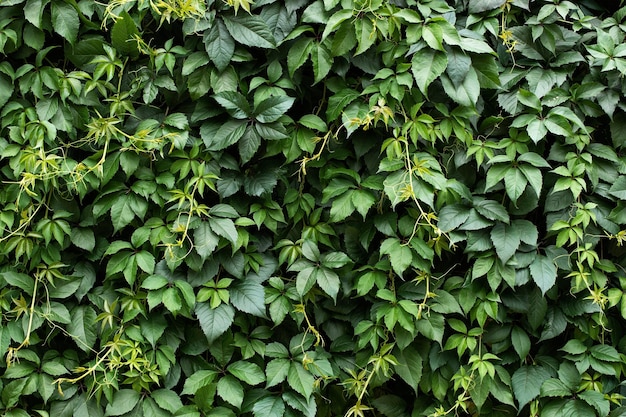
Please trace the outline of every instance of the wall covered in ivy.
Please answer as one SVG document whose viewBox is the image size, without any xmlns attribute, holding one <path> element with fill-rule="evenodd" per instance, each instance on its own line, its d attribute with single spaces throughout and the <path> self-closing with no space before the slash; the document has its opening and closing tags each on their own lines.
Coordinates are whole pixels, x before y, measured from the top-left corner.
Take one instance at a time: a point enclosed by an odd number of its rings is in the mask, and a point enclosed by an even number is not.
<svg viewBox="0 0 626 417">
<path fill-rule="evenodd" d="M 0 409 L 5 417 L 183 416 L 188 417 L 420 417 L 465 416 L 626 417 L 624 375 L 626 368 L 626 101 L 626 9 L 600 1 L 445 0 L 1 0 L 0 5 L 0 349 Z"/>
</svg>

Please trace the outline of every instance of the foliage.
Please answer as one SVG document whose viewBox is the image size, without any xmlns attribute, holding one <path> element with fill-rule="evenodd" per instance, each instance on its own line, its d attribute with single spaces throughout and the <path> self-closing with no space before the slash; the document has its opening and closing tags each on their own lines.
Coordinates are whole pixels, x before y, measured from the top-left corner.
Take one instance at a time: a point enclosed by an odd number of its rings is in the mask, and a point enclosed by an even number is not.
<svg viewBox="0 0 626 417">
<path fill-rule="evenodd" d="M 5 416 L 347 416 L 415 417 L 452 415 L 617 417 L 624 415 L 626 287 L 626 202 L 625 10 L 606 10 L 593 1 L 463 0 L 148 0 L 3 0 L 0 11 L 0 156 L 2 163 L 0 262 L 0 350 L 6 359 L 0 370 L 0 406 Z"/>
</svg>

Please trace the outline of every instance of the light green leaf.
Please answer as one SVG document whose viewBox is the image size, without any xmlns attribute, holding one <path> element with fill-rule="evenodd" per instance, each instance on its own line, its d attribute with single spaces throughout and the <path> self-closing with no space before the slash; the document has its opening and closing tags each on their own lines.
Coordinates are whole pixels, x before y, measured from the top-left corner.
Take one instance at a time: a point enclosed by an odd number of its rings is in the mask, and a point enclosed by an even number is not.
<svg viewBox="0 0 626 417">
<path fill-rule="evenodd" d="M 170 389 L 159 389 L 152 392 L 151 396 L 154 401 L 162 408 L 174 414 L 184 406 L 178 394 Z"/>
<path fill-rule="evenodd" d="M 315 280 L 321 289 L 327 294 L 336 302 L 337 295 L 341 284 L 339 277 L 336 273 L 329 269 L 323 266 L 314 268 L 312 276 Z"/>
<path fill-rule="evenodd" d="M 317 83 L 326 77 L 330 71 L 334 60 L 332 56 L 327 49 L 325 45 L 321 44 L 314 44 L 311 50 L 311 59 L 313 67 L 314 78 L 314 82 Z"/>
<path fill-rule="evenodd" d="M 228 111 L 231 116 L 237 119 L 246 119 L 251 116 L 252 112 L 248 100 L 240 93 L 236 91 L 223 91 L 212 96 L 218 103 Z"/>
<path fill-rule="evenodd" d="M 468 218 L 470 213 L 470 209 L 464 205 L 458 204 L 445 205 L 447 206 L 442 207 L 438 214 L 439 219 L 437 224 L 440 229 L 444 232 L 449 232 L 456 229 L 465 222 Z"/>
</svg>

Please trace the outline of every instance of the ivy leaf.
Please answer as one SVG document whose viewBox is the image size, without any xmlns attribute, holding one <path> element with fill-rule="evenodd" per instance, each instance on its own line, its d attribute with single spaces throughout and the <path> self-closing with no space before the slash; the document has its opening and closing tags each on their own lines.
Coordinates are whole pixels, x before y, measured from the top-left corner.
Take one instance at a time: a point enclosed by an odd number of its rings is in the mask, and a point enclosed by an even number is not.
<svg viewBox="0 0 626 417">
<path fill-rule="evenodd" d="M 223 21 L 228 31 L 234 40 L 242 44 L 251 47 L 257 47 L 267 49 L 273 49 L 275 46 L 275 40 L 271 31 L 263 19 L 259 16 L 254 15 L 232 16 L 223 15 Z"/>
<path fill-rule="evenodd" d="M 229 365 L 227 369 L 231 374 L 241 381 L 243 381 L 252 386 L 257 385 L 265 381 L 265 375 L 259 366 L 253 363 L 244 360 L 240 360 Z"/>
<path fill-rule="evenodd" d="M 519 230 L 515 226 L 506 225 L 503 223 L 497 223 L 490 232 L 490 236 L 497 254 L 503 263 L 506 263 L 516 252 L 521 242 L 521 238 Z"/>
<path fill-rule="evenodd" d="M 331 270 L 323 266 L 317 267 L 313 270 L 313 277 L 321 289 L 327 294 L 336 302 L 341 282 L 338 275 Z"/>
<path fill-rule="evenodd" d="M 170 389 L 159 389 L 152 392 L 151 395 L 152 399 L 162 408 L 174 414 L 180 409 L 183 408 L 183 404 L 178 394 Z"/>
<path fill-rule="evenodd" d="M 240 382 L 231 375 L 227 375 L 219 379 L 217 386 L 217 393 L 223 400 L 239 409 L 242 404 L 244 396 L 244 390 Z"/>
<path fill-rule="evenodd" d="M 64 38 L 72 45 L 74 44 L 77 38 L 79 27 L 80 26 L 79 17 L 76 9 L 66 2 L 61 0 L 53 0 L 51 6 L 52 28 L 53 26 L 54 31 Z"/>
<path fill-rule="evenodd" d="M 226 109 L 233 118 L 240 119 L 247 119 L 252 113 L 248 100 L 240 93 L 236 91 L 223 91 L 212 96 L 220 105 Z"/>
<path fill-rule="evenodd" d="M 304 368 L 301 363 L 296 362 L 292 362 L 288 372 L 287 379 L 290 386 L 297 392 L 304 396 L 305 400 L 311 398 L 315 381 L 315 378 L 306 370 Z"/>
<path fill-rule="evenodd" d="M 411 63 L 411 69 L 415 80 L 419 89 L 424 95 L 428 95 L 428 88 L 436 78 L 438 78 L 446 69 L 448 62 L 447 54 L 441 51 L 437 51 L 429 48 L 423 48 L 423 49 L 414 54 Z"/>
<path fill-rule="evenodd" d="M 285 406 L 284 402 L 280 397 L 274 396 L 269 396 L 259 400 L 255 402 L 252 408 L 252 411 L 255 417 L 283 417 L 285 413 Z"/>
<path fill-rule="evenodd" d="M 245 164 L 251 160 L 258 150 L 261 144 L 261 137 L 257 131 L 256 126 L 249 125 L 246 129 L 245 133 L 240 139 L 238 143 L 238 148 L 241 162 Z"/>
<path fill-rule="evenodd" d="M 380 249 L 380 255 L 388 255 L 393 269 L 397 275 L 401 276 L 411 264 L 413 259 L 412 251 L 407 245 L 403 245 L 398 238 L 387 238 L 382 243 Z"/>
<path fill-rule="evenodd" d="M 208 221 L 212 231 L 216 234 L 225 238 L 229 241 L 234 245 L 236 245 L 238 237 L 238 233 L 235 224 L 232 219 L 227 218 L 211 217 Z"/>
<path fill-rule="evenodd" d="M 626 200 L 626 176 L 620 176 L 611 186 L 609 190 L 609 193 L 615 197 L 616 197 L 621 200 Z"/>
<path fill-rule="evenodd" d="M 555 285 L 557 276 L 557 268 L 553 261 L 547 257 L 542 255 L 537 255 L 529 267 L 531 275 L 534 281 L 544 294 Z"/>
<path fill-rule="evenodd" d="M 258 121 L 262 123 L 271 123 L 277 121 L 285 112 L 291 108 L 295 100 L 295 98 L 287 96 L 272 96 L 262 101 L 255 107 L 253 116 Z"/>
<path fill-rule="evenodd" d="M 432 313 L 427 316 L 415 322 L 418 331 L 429 339 L 438 342 L 441 346 L 443 338 L 445 325 L 444 318 L 443 314 Z"/>
<path fill-rule="evenodd" d="M 217 371 L 211 370 L 198 370 L 191 375 L 185 380 L 182 392 L 180 393 L 183 395 L 193 395 L 197 393 L 202 388 L 207 386 L 213 382 L 218 374 Z"/>
<path fill-rule="evenodd" d="M 522 361 L 527 357 L 530 351 L 531 345 L 530 339 L 527 334 L 521 327 L 515 326 L 511 332 L 511 342 L 516 352 Z"/>
<path fill-rule="evenodd" d="M 321 44 L 314 44 L 311 49 L 311 59 L 313 66 L 314 78 L 314 82 L 317 83 L 326 77 L 330 71 L 333 63 L 333 58 L 327 49 L 325 45 Z"/>
<path fill-rule="evenodd" d="M 469 12 L 473 14 L 480 13 L 482 12 L 496 9 L 502 6 L 505 2 L 505 0 L 469 0 Z"/>
<path fill-rule="evenodd" d="M 139 54 L 139 51 L 135 37 L 139 33 L 135 23 L 131 16 L 126 11 L 122 11 L 115 21 L 111 30 L 111 42 L 114 48 L 122 54 L 125 55 L 129 55 L 135 57 Z"/>
<path fill-rule="evenodd" d="M 423 362 L 422 358 L 417 350 L 411 346 L 408 346 L 403 349 L 396 349 L 394 355 L 398 363 L 395 367 L 396 372 L 414 391 L 417 395 L 418 387 L 422 377 Z"/>
<path fill-rule="evenodd" d="M 106 407 L 105 416 L 120 416 L 129 412 L 136 406 L 139 401 L 141 397 L 140 392 L 130 389 L 122 389 L 113 393 L 113 399 Z"/>
<path fill-rule="evenodd" d="M 222 19 L 216 19 L 210 30 L 206 31 L 204 35 L 203 40 L 207 54 L 220 72 L 224 71 L 229 64 L 234 54 L 235 48 L 235 41 L 227 29 Z"/>
<path fill-rule="evenodd" d="M 550 372 L 546 369 L 540 366 L 522 366 L 514 372 L 511 378 L 511 381 L 513 392 L 519 404 L 519 409 L 521 409 L 540 394 L 541 387 L 544 381 L 551 377 Z"/>
<path fill-rule="evenodd" d="M 442 207 L 438 215 L 439 219 L 437 225 L 442 231 L 447 233 L 456 229 L 465 222 L 468 218 L 471 210 L 467 207 L 459 204 L 453 204 Z"/>
<path fill-rule="evenodd" d="M 266 372 L 267 388 L 277 385 L 283 382 L 287 376 L 289 370 L 292 362 L 288 359 L 280 358 L 276 358 L 278 359 L 273 359 L 267 364 L 265 374 Z"/>
<path fill-rule="evenodd" d="M 266 317 L 265 306 L 265 294 L 263 285 L 259 283 L 249 280 L 243 280 L 229 287 L 230 299 L 233 306 L 239 310 L 253 315 L 259 317 Z"/>
<path fill-rule="evenodd" d="M 86 306 L 76 306 L 71 312 L 71 322 L 67 326 L 67 331 L 76 341 L 79 348 L 85 352 L 89 352 L 95 345 L 97 335 L 96 334 L 96 328 L 93 323 L 96 323 L 96 312 L 92 307 Z"/>
<path fill-rule="evenodd" d="M 200 134 L 206 146 L 207 150 L 214 151 L 222 150 L 235 143 L 241 139 L 245 132 L 247 127 L 247 122 L 244 120 L 234 120 L 232 119 L 220 125 L 216 131 L 213 131 L 213 125 L 206 123 L 200 128 Z"/>
<path fill-rule="evenodd" d="M 132 195 L 124 194 L 118 196 L 118 197 L 112 205 L 110 210 L 112 223 L 114 227 L 114 231 L 116 232 L 120 230 L 129 224 L 135 218 L 135 214 L 132 205 Z"/>
<path fill-rule="evenodd" d="M 209 342 L 212 343 L 228 329 L 231 325 L 233 323 L 235 311 L 232 306 L 225 304 L 221 304 L 213 310 L 208 303 L 197 303 L 195 307 L 195 313 L 200 323 L 200 325 Z"/>
</svg>

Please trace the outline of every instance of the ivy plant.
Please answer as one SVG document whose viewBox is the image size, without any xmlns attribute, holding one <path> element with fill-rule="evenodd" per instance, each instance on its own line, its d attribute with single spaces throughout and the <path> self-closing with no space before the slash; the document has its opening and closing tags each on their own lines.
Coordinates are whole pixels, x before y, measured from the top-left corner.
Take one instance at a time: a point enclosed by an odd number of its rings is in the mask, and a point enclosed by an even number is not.
<svg viewBox="0 0 626 417">
<path fill-rule="evenodd" d="M 624 381 L 626 357 L 626 133 L 626 8 L 594 0 L 255 0 L 5 0 L 0 3 L 0 247 L 0 408 L 4 416 L 366 417 L 523 416 L 619 417 L 626 415 Z"/>
</svg>

